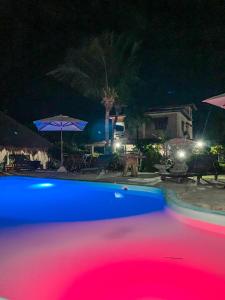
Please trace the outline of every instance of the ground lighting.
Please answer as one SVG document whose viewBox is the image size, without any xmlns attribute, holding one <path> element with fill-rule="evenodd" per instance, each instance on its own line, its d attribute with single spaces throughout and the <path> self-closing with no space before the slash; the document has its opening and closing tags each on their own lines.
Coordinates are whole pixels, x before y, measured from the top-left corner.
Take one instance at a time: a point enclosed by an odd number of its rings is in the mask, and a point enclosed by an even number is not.
<svg viewBox="0 0 225 300">
<path fill-rule="evenodd" d="M 186 157 L 186 152 L 183 150 L 178 150 L 177 153 L 177 157 L 181 159 L 187 158 Z"/>
<path fill-rule="evenodd" d="M 203 148 L 205 146 L 205 142 L 201 140 L 199 140 L 196 142 L 196 146 L 199 148 Z"/>
</svg>

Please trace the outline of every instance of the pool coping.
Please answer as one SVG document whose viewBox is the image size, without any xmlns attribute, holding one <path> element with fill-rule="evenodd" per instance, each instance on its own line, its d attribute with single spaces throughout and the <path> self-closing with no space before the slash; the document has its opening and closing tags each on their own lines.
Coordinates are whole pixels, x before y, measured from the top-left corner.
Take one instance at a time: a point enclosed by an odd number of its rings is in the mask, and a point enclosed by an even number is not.
<svg viewBox="0 0 225 300">
<path fill-rule="evenodd" d="M 168 207 L 172 210 L 180 214 L 182 214 L 193 219 L 198 220 L 209 223 L 221 226 L 225 226 L 225 212 L 222 212 L 196 206 L 190 204 L 182 200 L 175 191 L 170 189 L 162 188 L 163 193 L 165 197 Z"/>
</svg>

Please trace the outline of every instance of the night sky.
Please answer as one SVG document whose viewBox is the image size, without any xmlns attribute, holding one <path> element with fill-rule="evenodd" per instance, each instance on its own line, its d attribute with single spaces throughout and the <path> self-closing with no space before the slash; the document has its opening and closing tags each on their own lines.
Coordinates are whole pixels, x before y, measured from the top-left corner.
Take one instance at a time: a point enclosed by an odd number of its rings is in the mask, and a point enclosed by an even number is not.
<svg viewBox="0 0 225 300">
<path fill-rule="evenodd" d="M 67 48 L 76 47 L 84 38 L 107 31 L 114 31 L 118 33 L 126 32 L 133 35 L 136 39 L 142 41 L 142 46 L 140 58 L 142 64 L 140 76 L 143 82 L 141 88 L 137 93 L 138 101 L 148 106 L 190 103 L 195 102 L 198 106 L 199 110 L 195 118 L 196 128 L 201 131 L 203 127 L 210 107 L 200 104 L 203 99 L 221 93 L 225 91 L 225 2 L 216 0 L 173 0 L 109 1 L 41 0 L 0 0 L 0 39 L 1 43 L 0 54 L 0 109 L 29 126 L 32 120 L 60 113 L 74 115 L 88 120 L 103 116 L 103 107 L 92 100 L 86 99 L 76 94 L 71 88 L 44 75 L 62 62 Z M 225 139 L 225 112 L 215 108 L 209 119 L 212 126 L 207 127 L 209 132 L 222 125 Z"/>
</svg>

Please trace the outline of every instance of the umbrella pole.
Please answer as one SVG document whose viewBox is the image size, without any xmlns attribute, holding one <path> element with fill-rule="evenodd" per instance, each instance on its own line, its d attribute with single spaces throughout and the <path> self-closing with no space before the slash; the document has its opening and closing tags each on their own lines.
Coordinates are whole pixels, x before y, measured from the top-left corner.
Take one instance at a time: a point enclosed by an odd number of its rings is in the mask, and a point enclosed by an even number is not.
<svg viewBox="0 0 225 300">
<path fill-rule="evenodd" d="M 61 166 L 63 166 L 63 140 L 62 127 L 61 130 Z"/>
<path fill-rule="evenodd" d="M 62 127 L 60 132 L 61 140 L 60 138 L 61 144 L 61 159 L 60 168 L 56 171 L 61 172 L 67 172 L 65 167 L 63 165 L 64 162 L 62 161 L 64 161 L 63 156 L 63 136 Z"/>
</svg>

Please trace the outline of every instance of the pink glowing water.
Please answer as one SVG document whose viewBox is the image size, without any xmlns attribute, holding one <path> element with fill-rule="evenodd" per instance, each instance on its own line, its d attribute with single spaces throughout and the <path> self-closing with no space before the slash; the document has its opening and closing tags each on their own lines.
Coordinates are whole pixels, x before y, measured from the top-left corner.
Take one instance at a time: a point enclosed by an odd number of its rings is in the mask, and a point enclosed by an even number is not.
<svg viewBox="0 0 225 300">
<path fill-rule="evenodd" d="M 0 233 L 0 296 L 10 300 L 84 300 L 88 299 L 109 300 L 115 299 L 122 300 L 144 300 L 151 299 L 192 300 L 224 299 L 225 291 L 225 236 L 223 230 L 211 230 L 211 226 L 206 224 L 202 228 L 190 220 L 184 222 L 175 218 L 166 210 L 141 215 L 115 219 L 83 222 L 52 223 L 34 224 L 3 228 Z"/>
</svg>

